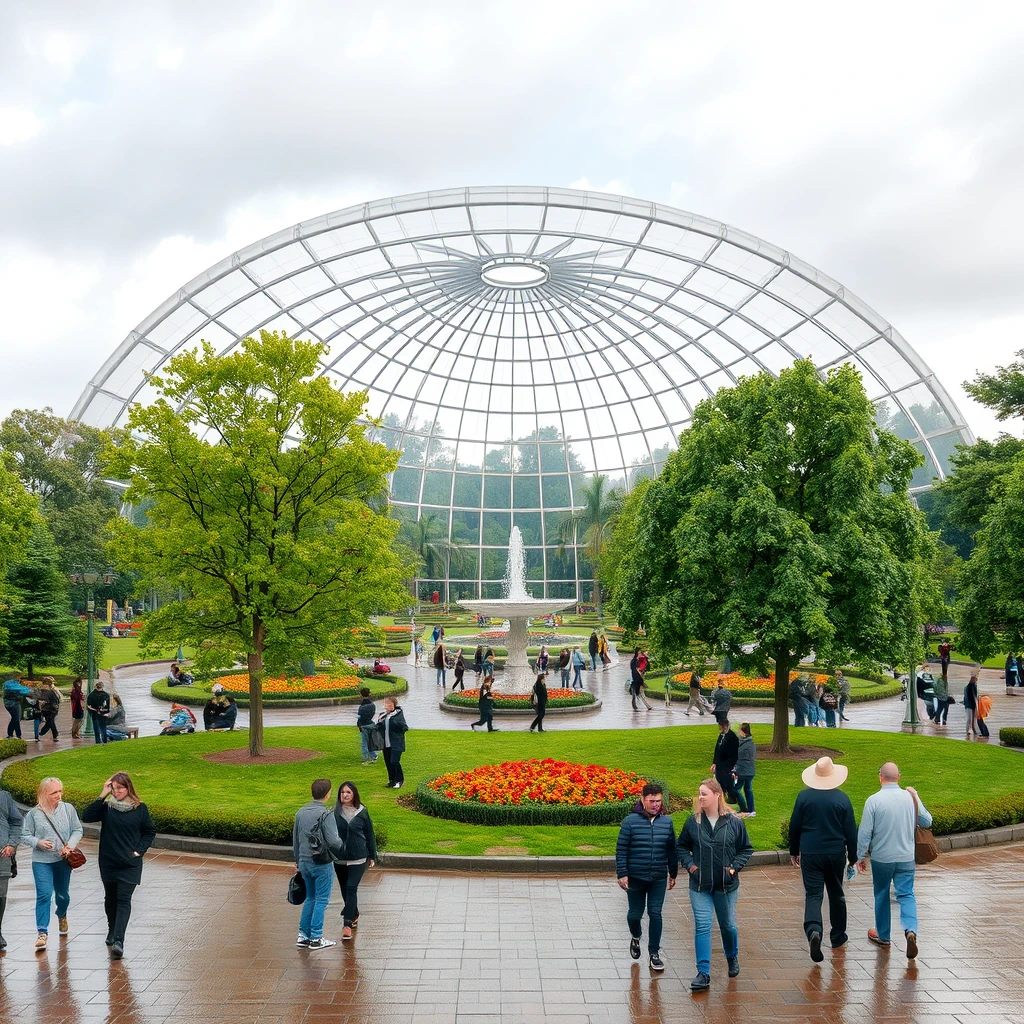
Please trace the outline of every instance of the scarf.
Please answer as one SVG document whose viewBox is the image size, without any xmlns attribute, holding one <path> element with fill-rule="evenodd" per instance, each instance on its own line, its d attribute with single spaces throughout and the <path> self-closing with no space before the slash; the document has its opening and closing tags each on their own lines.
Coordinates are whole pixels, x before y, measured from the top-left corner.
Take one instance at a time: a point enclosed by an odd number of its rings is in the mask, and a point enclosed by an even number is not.
<svg viewBox="0 0 1024 1024">
<path fill-rule="evenodd" d="M 135 810 L 137 805 L 134 804 L 129 801 L 121 801 L 117 800 L 112 796 L 108 796 L 106 803 L 109 808 L 123 812 L 127 812 Z"/>
</svg>

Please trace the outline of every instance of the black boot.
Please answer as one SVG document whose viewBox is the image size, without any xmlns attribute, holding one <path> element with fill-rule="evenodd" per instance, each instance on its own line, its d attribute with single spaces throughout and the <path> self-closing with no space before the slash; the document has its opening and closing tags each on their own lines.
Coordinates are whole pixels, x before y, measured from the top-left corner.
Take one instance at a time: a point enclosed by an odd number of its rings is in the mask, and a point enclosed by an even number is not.
<svg viewBox="0 0 1024 1024">
<path fill-rule="evenodd" d="M 0 897 L 0 950 L 5 949 L 7 945 L 7 943 L 2 934 L 2 923 L 6 906 L 7 897 Z"/>
</svg>

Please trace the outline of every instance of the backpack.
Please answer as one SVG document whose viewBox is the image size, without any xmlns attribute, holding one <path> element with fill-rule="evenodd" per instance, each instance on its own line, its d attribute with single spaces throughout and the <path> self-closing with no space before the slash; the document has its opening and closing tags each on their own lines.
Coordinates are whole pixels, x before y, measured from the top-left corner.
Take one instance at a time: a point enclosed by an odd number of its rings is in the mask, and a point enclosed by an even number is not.
<svg viewBox="0 0 1024 1024">
<path fill-rule="evenodd" d="M 312 827 L 305 832 L 305 838 L 309 847 L 312 861 L 317 864 L 325 864 L 332 863 L 335 859 L 330 850 L 323 832 L 323 821 L 331 812 L 326 810 Z"/>
</svg>

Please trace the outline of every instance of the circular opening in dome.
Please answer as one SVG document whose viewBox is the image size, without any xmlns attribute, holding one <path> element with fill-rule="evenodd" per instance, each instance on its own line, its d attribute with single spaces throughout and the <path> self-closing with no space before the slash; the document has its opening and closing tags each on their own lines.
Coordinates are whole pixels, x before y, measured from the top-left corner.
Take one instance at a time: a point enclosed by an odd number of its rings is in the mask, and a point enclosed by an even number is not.
<svg viewBox="0 0 1024 1024">
<path fill-rule="evenodd" d="M 549 271 L 546 265 L 539 261 L 524 257 L 500 257 L 486 262 L 481 269 L 481 278 L 487 284 L 495 287 L 517 289 L 536 287 L 545 283 L 549 277 Z"/>
</svg>

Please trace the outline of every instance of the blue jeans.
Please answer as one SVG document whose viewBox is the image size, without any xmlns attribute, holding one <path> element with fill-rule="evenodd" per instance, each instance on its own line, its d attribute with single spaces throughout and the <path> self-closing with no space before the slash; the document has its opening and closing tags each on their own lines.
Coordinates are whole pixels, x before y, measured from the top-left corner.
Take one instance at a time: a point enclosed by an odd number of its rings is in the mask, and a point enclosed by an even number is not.
<svg viewBox="0 0 1024 1024">
<path fill-rule="evenodd" d="M 875 907 L 875 926 L 881 941 L 889 941 L 891 937 L 891 919 L 890 886 L 894 886 L 896 899 L 899 905 L 901 925 L 905 933 L 911 931 L 917 932 L 918 924 L 916 901 L 913 890 L 915 871 L 915 861 L 885 863 L 871 860 L 871 868 Z"/>
<path fill-rule="evenodd" d="M 442 667 L 436 669 L 436 673 L 437 685 L 446 686 L 446 669 Z"/>
<path fill-rule="evenodd" d="M 575 665 L 574 670 L 573 689 L 578 687 L 582 689 L 582 678 L 581 680 L 582 665 Z"/>
<path fill-rule="evenodd" d="M 591 670 L 596 670 L 596 653 L 591 653 L 590 656 L 591 666 Z"/>
<path fill-rule="evenodd" d="M 375 725 L 360 726 L 360 730 L 362 751 L 362 758 L 364 762 L 369 761 L 376 761 L 379 755 L 378 751 L 369 749 L 369 735 L 371 731 L 375 731 Z"/>
<path fill-rule="evenodd" d="M 4 706 L 10 717 L 10 721 L 7 728 L 7 737 L 11 738 L 15 736 L 20 739 L 21 737 L 21 726 L 20 726 L 22 710 L 20 701 L 18 702 L 5 702 Z"/>
<path fill-rule="evenodd" d="M 330 899 L 334 878 L 333 863 L 317 864 L 310 861 L 301 860 L 298 865 L 306 886 L 306 899 L 303 904 L 298 931 L 301 938 L 318 939 L 322 937 L 325 913 Z"/>
<path fill-rule="evenodd" d="M 641 920 L 646 906 L 649 919 L 648 949 L 651 956 L 659 952 L 663 926 L 662 910 L 667 888 L 667 875 L 654 880 L 629 877 L 627 895 L 628 901 L 627 922 L 631 936 L 638 938 L 642 936 Z"/>
<path fill-rule="evenodd" d="M 738 777 L 736 781 L 736 790 L 739 798 L 738 801 L 741 812 L 748 813 L 754 811 L 754 800 L 752 786 L 752 777 Z"/>
<path fill-rule="evenodd" d="M 723 950 L 726 957 L 731 958 L 738 955 L 738 930 L 735 919 L 735 909 L 739 891 L 738 887 L 730 892 L 718 891 L 712 893 L 689 890 L 689 895 L 694 918 L 695 948 L 698 972 L 710 975 L 711 957 L 711 933 L 713 916 L 717 916 L 723 943 Z"/>
<path fill-rule="evenodd" d="M 560 672 L 562 688 L 569 688 L 570 682 L 570 668 L 567 666 L 560 669 Z"/>
<path fill-rule="evenodd" d="M 70 901 L 69 887 L 71 875 L 71 870 L 65 859 L 52 863 L 31 862 L 36 891 L 36 926 L 38 932 L 47 933 L 51 910 L 51 903 L 56 895 L 56 909 L 58 918 L 66 916 Z"/>
<path fill-rule="evenodd" d="M 826 708 L 824 711 L 826 727 L 831 728 L 836 728 L 837 726 L 836 714 L 835 710 Z"/>
<path fill-rule="evenodd" d="M 106 715 L 90 710 L 90 715 L 94 731 L 94 739 L 96 743 L 108 743 L 107 728 L 107 719 Z"/>
</svg>

